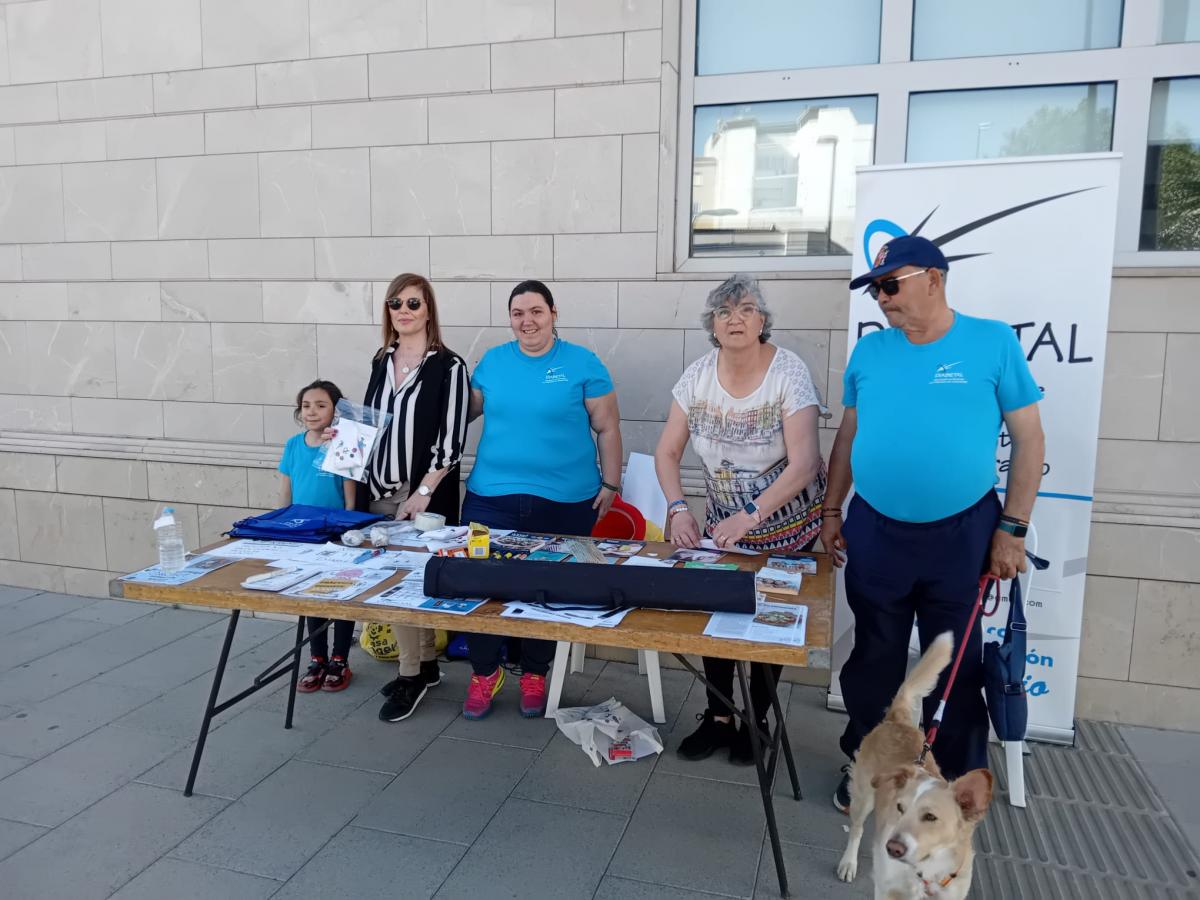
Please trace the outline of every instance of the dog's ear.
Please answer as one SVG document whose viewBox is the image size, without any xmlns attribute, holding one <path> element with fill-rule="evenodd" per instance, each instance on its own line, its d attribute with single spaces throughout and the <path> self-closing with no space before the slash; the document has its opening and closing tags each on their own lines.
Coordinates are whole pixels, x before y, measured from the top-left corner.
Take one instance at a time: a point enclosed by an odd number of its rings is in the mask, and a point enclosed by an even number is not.
<svg viewBox="0 0 1200 900">
<path fill-rule="evenodd" d="M 902 789 L 915 772 L 915 768 L 911 766 L 904 766 L 872 777 L 872 787 L 878 789 L 883 786 L 897 790 Z"/>
<path fill-rule="evenodd" d="M 967 773 L 954 781 L 951 785 L 955 799 L 965 818 L 969 822 L 977 821 L 984 815 L 992 799 L 993 789 L 993 777 L 988 769 L 977 769 Z"/>
</svg>

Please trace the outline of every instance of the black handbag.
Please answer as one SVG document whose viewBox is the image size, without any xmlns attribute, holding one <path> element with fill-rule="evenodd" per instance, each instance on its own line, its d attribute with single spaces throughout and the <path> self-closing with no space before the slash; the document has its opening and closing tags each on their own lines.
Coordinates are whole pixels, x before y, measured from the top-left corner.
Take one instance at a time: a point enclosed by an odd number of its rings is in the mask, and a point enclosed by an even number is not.
<svg viewBox="0 0 1200 900">
<path fill-rule="evenodd" d="M 633 607 L 696 611 L 753 613 L 757 609 L 754 573 L 747 571 L 655 568 L 638 566 L 494 559 L 477 560 L 435 556 L 426 563 L 424 578 L 424 594 L 440 598 L 481 598 L 539 604 L 550 603 L 576 605 L 591 608 L 612 608 Z"/>
</svg>

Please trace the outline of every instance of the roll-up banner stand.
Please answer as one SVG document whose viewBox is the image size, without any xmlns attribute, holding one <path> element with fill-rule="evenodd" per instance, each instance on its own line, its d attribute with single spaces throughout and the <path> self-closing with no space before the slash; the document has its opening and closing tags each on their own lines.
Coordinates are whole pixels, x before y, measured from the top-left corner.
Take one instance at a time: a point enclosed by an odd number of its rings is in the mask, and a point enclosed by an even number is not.
<svg viewBox="0 0 1200 900">
<path fill-rule="evenodd" d="M 1025 599 L 1029 623 L 1026 687 L 1029 695 L 1029 738 L 1072 743 L 1075 702 L 1113 258 L 1120 154 L 1083 155 L 859 168 L 852 274 L 868 271 L 882 243 L 894 236 L 917 233 L 936 242 L 951 261 L 947 292 L 951 306 L 968 314 L 1001 320 L 1012 325 L 1044 396 L 1039 408 L 1047 442 L 1044 473 L 1033 515 L 1038 555 L 1051 561 L 1048 570 L 1036 573 Z M 853 644 L 853 620 L 839 575 L 835 616 L 829 708 L 844 709 L 838 676 Z M 849 304 L 848 359 L 861 335 L 887 326 L 875 302 L 863 292 L 853 292 Z M 1009 438 L 1002 428 L 996 452 L 999 490 L 1004 491 L 1009 461 Z M 984 620 L 984 641 L 1001 639 L 1008 606 L 1002 605 L 998 615 Z"/>
</svg>

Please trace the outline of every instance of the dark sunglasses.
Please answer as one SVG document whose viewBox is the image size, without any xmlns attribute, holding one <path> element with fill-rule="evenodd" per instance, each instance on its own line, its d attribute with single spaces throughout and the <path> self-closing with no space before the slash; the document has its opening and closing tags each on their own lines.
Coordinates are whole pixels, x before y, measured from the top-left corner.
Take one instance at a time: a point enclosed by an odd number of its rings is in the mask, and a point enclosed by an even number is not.
<svg viewBox="0 0 1200 900">
<path fill-rule="evenodd" d="M 406 301 L 399 298 L 390 298 L 386 301 L 386 305 L 392 310 L 400 310 L 405 304 L 410 311 L 415 311 L 420 309 L 423 303 L 422 298 L 410 297 Z"/>
<path fill-rule="evenodd" d="M 888 296 L 896 296 L 900 289 L 900 281 L 923 274 L 927 274 L 928 269 L 915 272 L 913 272 L 903 276 L 888 278 L 877 283 L 873 283 L 867 286 L 866 291 L 872 298 L 877 300 L 881 292 Z"/>
</svg>

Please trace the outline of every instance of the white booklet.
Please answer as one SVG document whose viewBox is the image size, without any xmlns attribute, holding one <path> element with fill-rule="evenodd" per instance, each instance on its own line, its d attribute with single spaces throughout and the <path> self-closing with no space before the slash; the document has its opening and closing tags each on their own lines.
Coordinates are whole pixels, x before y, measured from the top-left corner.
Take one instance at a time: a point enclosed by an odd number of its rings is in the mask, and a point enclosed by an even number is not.
<svg viewBox="0 0 1200 900">
<path fill-rule="evenodd" d="M 798 646 L 805 645 L 808 607 L 804 605 L 770 602 L 760 594 L 756 613 L 752 614 L 714 612 L 704 632 L 705 636 Z"/>
</svg>

